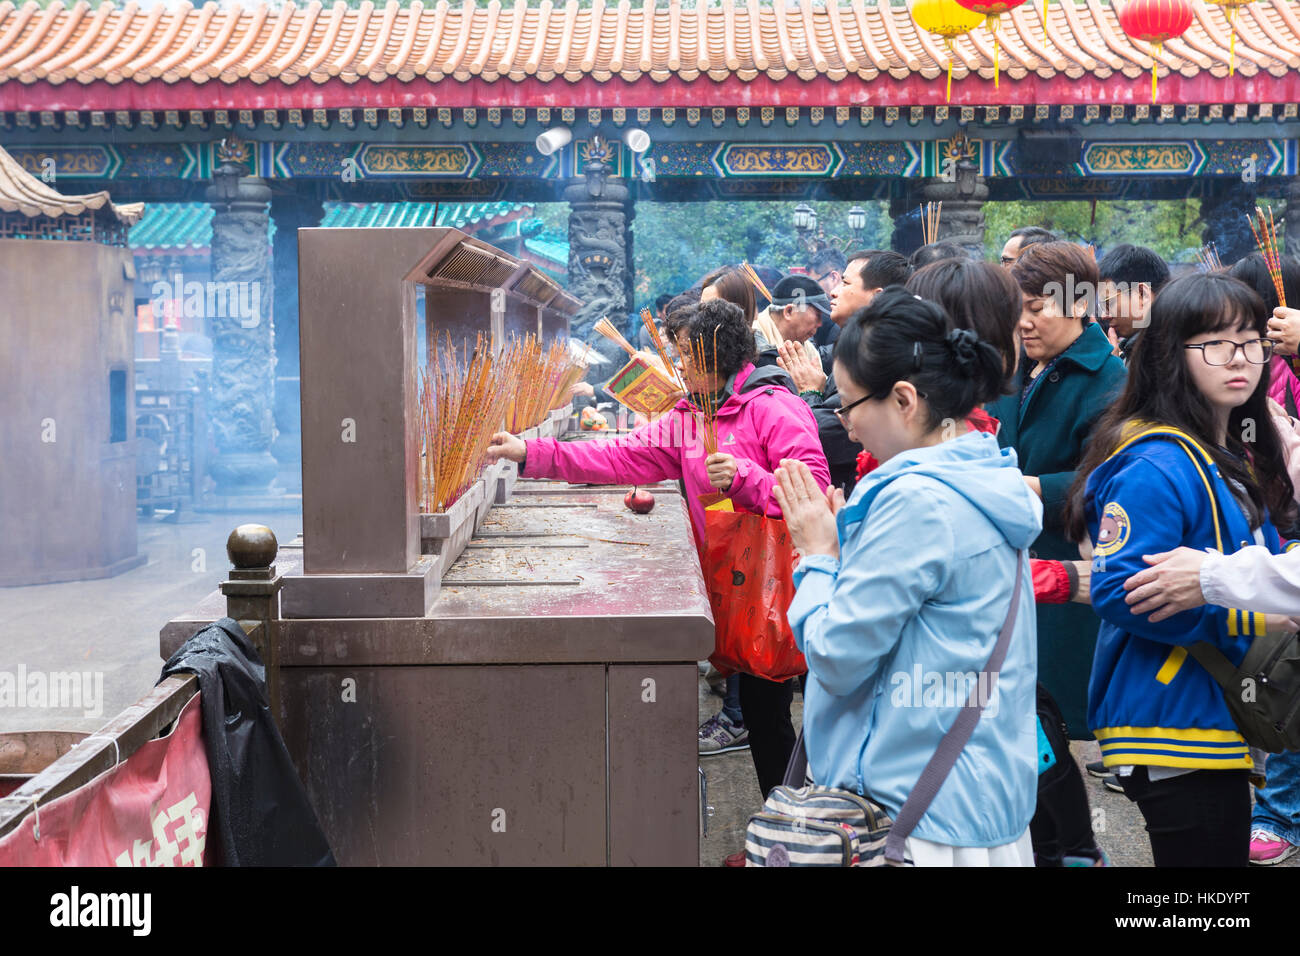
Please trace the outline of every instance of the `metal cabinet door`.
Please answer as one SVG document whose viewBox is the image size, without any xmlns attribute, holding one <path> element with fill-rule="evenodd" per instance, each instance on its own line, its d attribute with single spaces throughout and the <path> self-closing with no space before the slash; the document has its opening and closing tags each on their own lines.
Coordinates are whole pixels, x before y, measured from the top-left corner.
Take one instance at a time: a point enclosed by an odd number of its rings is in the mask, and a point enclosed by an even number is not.
<svg viewBox="0 0 1300 956">
<path fill-rule="evenodd" d="M 496 666 L 282 668 L 282 727 L 287 745 L 340 865 L 603 865 L 606 861 L 605 669 L 602 665 Z"/>
</svg>

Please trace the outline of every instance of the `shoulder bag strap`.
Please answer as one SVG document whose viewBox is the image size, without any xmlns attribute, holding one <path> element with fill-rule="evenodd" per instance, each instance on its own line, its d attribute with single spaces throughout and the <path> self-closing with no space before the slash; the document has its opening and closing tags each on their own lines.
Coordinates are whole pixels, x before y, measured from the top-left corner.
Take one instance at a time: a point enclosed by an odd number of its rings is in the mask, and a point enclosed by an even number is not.
<svg viewBox="0 0 1300 956">
<path fill-rule="evenodd" d="M 979 684 L 977 680 L 951 728 L 945 734 L 892 824 L 885 848 L 885 860 L 892 865 L 903 865 L 905 841 L 923 816 L 949 774 L 970 738 L 982 714 L 983 706 L 979 699 Z M 1010 609 L 984 671 L 988 675 L 988 691 L 991 696 L 1007 653 L 1017 617 L 1023 579 L 1025 555 L 1023 550 L 1019 553 Z"/>
<path fill-rule="evenodd" d="M 1185 646 L 1187 651 L 1214 679 L 1222 687 L 1226 689 L 1235 686 L 1238 668 L 1212 643 L 1204 640 Z"/>
</svg>

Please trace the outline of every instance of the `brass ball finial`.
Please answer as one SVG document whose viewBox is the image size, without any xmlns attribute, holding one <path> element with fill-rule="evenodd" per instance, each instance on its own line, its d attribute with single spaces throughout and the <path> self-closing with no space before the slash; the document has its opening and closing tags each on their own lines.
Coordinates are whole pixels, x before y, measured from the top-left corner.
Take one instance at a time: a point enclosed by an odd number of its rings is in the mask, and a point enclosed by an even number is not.
<svg viewBox="0 0 1300 956">
<path fill-rule="evenodd" d="M 278 541 L 269 527 L 252 523 L 239 526 L 230 533 L 226 545 L 227 555 L 233 567 L 240 570 L 249 570 L 267 568 L 272 564 L 278 551 Z"/>
</svg>

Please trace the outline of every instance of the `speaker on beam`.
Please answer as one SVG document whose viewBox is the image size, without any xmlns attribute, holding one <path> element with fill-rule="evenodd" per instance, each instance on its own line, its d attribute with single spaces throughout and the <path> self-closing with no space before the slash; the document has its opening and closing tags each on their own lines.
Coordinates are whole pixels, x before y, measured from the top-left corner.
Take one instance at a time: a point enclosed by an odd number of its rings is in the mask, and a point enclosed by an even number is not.
<svg viewBox="0 0 1300 956">
<path fill-rule="evenodd" d="M 1017 166 L 1026 167 L 1046 167 L 1071 166 L 1082 159 L 1082 137 L 1070 130 L 1047 130 L 1023 129 L 1019 131 L 1016 147 Z"/>
</svg>

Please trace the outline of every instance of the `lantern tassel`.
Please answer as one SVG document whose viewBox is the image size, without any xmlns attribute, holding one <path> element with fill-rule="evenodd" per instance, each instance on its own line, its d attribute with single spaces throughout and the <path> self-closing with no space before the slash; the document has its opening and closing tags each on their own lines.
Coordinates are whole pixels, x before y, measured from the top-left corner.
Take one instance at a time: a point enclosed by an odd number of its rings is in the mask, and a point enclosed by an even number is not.
<svg viewBox="0 0 1300 956">
<path fill-rule="evenodd" d="M 945 36 L 945 44 L 947 49 L 948 59 L 947 72 L 946 103 L 950 103 L 951 99 L 951 91 L 954 53 L 951 39 Z"/>
<path fill-rule="evenodd" d="M 1157 58 L 1162 50 L 1162 43 L 1158 42 L 1153 44 L 1153 53 L 1152 57 L 1153 61 L 1152 70 L 1152 103 L 1157 102 L 1158 90 L 1158 62 Z"/>
<path fill-rule="evenodd" d="M 994 48 L 995 90 L 1000 88 L 1000 48 L 998 38 L 998 31 L 999 21 L 998 17 L 993 16 L 989 16 L 986 22 L 986 24 L 991 34 Z"/>
<path fill-rule="evenodd" d="M 1042 13 L 1042 26 L 1045 42 L 1047 38 L 1047 9 L 1049 0 L 1043 0 Z"/>
</svg>

